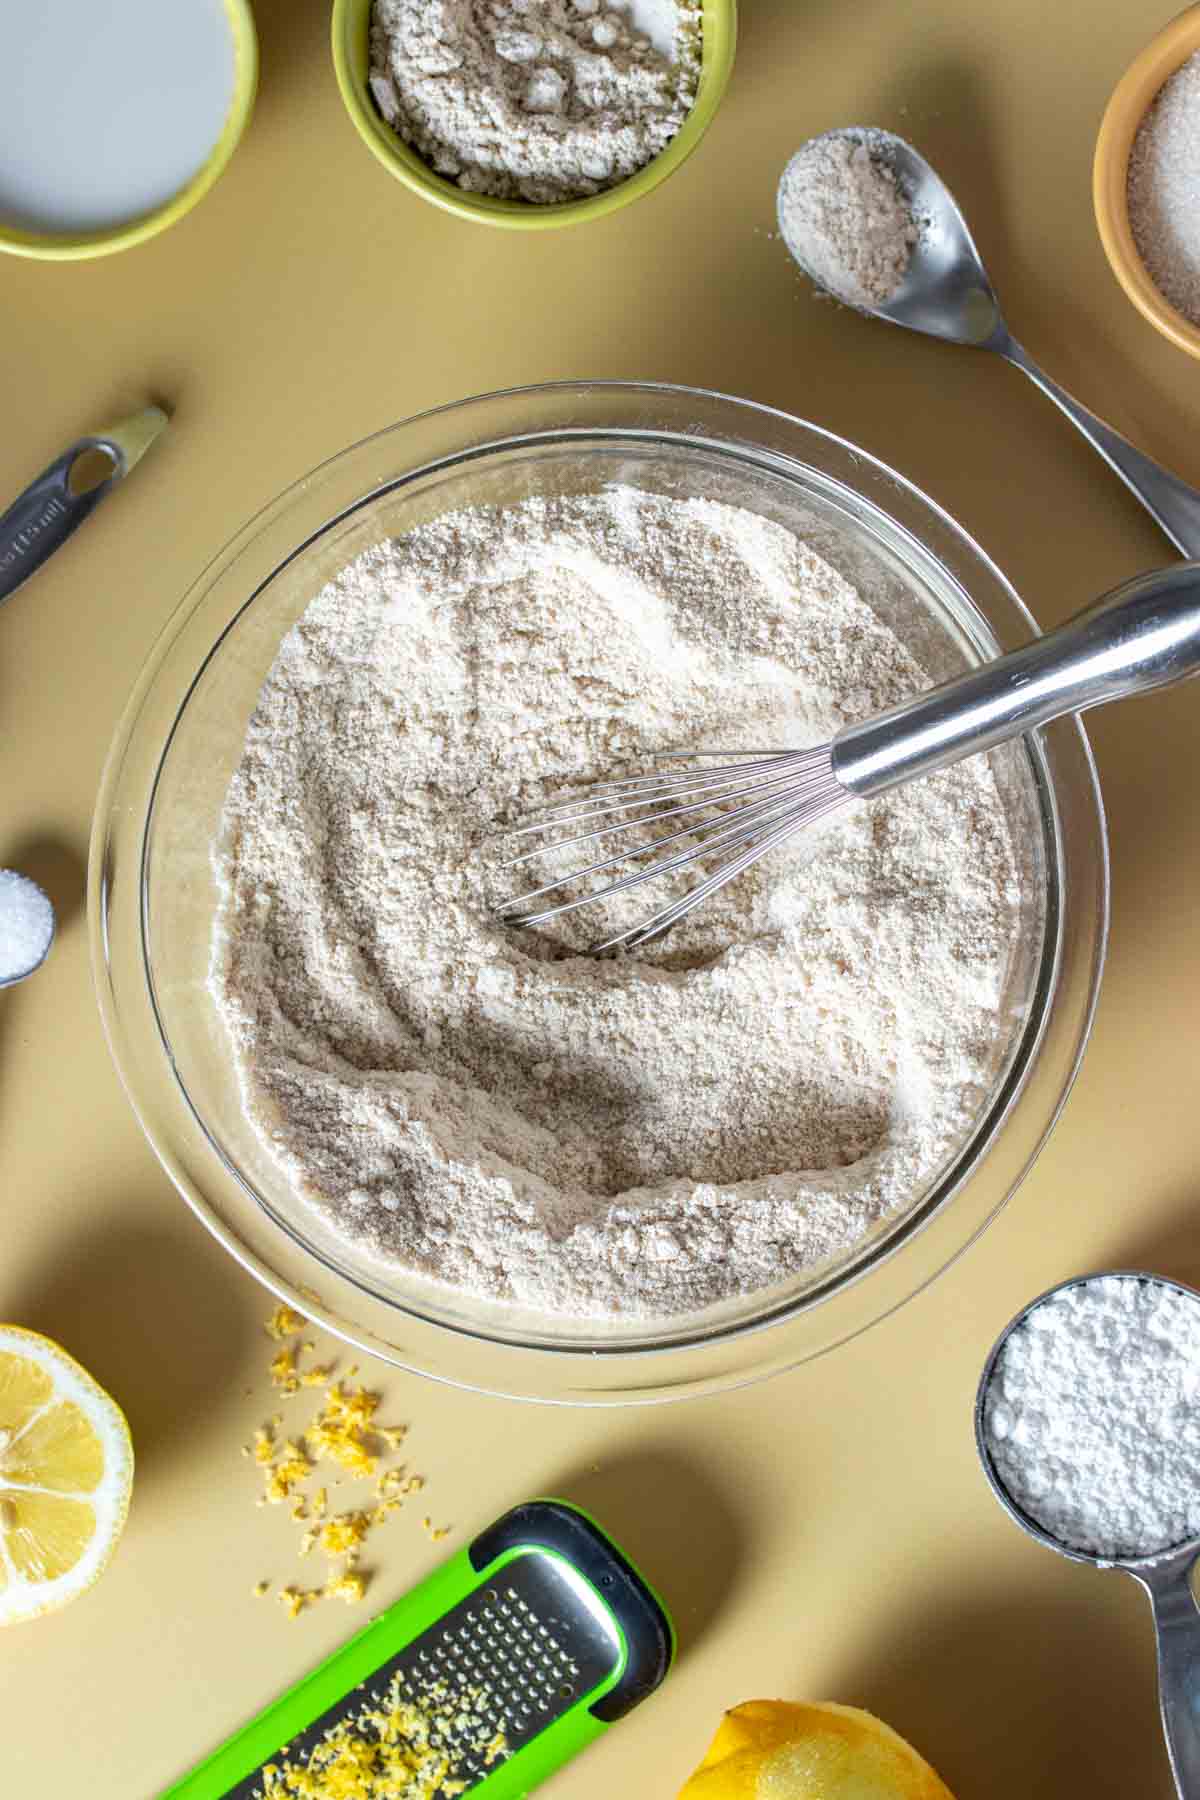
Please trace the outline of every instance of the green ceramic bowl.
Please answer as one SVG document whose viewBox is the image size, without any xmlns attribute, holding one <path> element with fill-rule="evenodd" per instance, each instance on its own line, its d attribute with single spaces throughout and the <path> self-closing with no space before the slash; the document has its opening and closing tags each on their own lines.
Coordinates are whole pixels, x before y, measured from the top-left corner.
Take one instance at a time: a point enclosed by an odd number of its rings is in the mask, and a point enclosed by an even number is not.
<svg viewBox="0 0 1200 1800">
<path fill-rule="evenodd" d="M 369 149 L 396 178 L 427 200 L 463 218 L 509 229 L 544 229 L 595 220 L 620 210 L 653 190 L 684 162 L 697 146 L 718 109 L 732 69 L 736 39 L 736 0 L 703 0 L 702 67 L 696 102 L 676 137 L 654 160 L 621 184 L 592 197 L 558 204 L 543 204 L 471 194 L 439 175 L 382 120 L 368 88 L 368 35 L 372 0 L 334 0 L 332 19 L 332 49 L 338 84 L 350 118 Z"/>
<path fill-rule="evenodd" d="M 226 168 L 240 142 L 252 112 L 257 90 L 259 61 L 257 34 L 250 0 L 223 0 L 233 37 L 235 61 L 234 94 L 221 133 L 204 163 L 178 193 L 150 212 L 98 231 L 69 233 L 42 233 L 0 223 L 0 251 L 30 258 L 61 261 L 84 260 L 133 247 L 160 233 L 185 216 L 207 193 Z"/>
</svg>

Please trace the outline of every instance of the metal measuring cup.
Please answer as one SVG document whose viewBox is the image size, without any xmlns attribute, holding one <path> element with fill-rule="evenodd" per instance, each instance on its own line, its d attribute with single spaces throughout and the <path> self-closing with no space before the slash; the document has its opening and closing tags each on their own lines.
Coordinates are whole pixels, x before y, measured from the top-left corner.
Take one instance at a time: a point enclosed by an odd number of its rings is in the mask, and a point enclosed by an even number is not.
<svg viewBox="0 0 1200 1800">
<path fill-rule="evenodd" d="M 985 1422 L 986 1406 L 997 1362 L 1012 1332 L 1026 1323 L 1031 1313 L 1059 1293 L 1103 1278 L 1153 1283 L 1176 1292 L 1200 1308 L 1200 1291 L 1145 1270 L 1105 1270 L 1059 1283 L 1038 1296 L 1019 1312 L 1000 1334 L 985 1363 L 975 1401 L 975 1435 L 979 1458 L 992 1491 L 1013 1520 L 1038 1542 L 1077 1562 L 1123 1570 L 1141 1585 L 1151 1601 L 1157 1640 L 1160 1708 L 1173 1777 L 1180 1800 L 1200 1800 L 1200 1611 L 1191 1586 L 1192 1570 L 1200 1554 L 1200 1535 L 1143 1558 L 1111 1559 L 1072 1547 L 1051 1534 L 1013 1500 L 992 1460 Z"/>
</svg>

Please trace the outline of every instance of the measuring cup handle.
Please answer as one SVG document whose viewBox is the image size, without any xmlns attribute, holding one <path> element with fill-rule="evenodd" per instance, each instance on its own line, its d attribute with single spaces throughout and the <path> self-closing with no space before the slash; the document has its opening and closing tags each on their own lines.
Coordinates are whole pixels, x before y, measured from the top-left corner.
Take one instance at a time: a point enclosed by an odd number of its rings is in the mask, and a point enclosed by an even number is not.
<svg viewBox="0 0 1200 1800">
<path fill-rule="evenodd" d="M 1192 1592 L 1190 1577 L 1199 1552 L 1193 1547 L 1180 1556 L 1143 1570 L 1130 1570 L 1148 1592 L 1152 1605 L 1157 1636 L 1160 1706 L 1172 1769 L 1180 1800 L 1200 1800 L 1200 1611 Z"/>
<path fill-rule="evenodd" d="M 1186 558 L 1200 558 L 1200 492 L 1148 456 L 1054 382 L 1015 341 L 1009 341 L 1001 352 L 1045 393 L 1104 458 Z"/>
</svg>

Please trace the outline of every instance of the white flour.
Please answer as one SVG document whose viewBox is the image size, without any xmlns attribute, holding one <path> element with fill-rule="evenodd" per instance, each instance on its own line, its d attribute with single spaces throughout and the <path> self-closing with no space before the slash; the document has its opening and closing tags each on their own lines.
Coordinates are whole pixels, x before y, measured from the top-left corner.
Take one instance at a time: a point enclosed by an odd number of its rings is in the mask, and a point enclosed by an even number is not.
<svg viewBox="0 0 1200 1800">
<path fill-rule="evenodd" d="M 1019 928 L 1021 887 L 989 762 L 980 758 L 852 814 L 811 851 L 774 854 L 636 959 L 598 961 L 570 953 L 570 927 L 556 943 L 495 923 L 490 905 L 512 887 L 491 868 L 483 845 L 498 819 L 528 816 L 569 780 L 680 741 L 728 746 L 812 741 L 927 684 L 920 668 L 847 583 L 785 530 L 743 509 L 616 490 L 449 515 L 368 551 L 317 596 L 282 646 L 261 694 L 227 804 L 213 982 L 233 1035 L 248 1109 L 282 1168 L 333 1226 L 383 1260 L 489 1295 L 576 1314 L 676 1312 L 779 1281 L 839 1253 L 920 1190 L 969 1130 L 1014 1032 L 1005 986 Z M 645 914 L 644 894 L 585 911 L 575 943 Z"/>
<path fill-rule="evenodd" d="M 643 0 L 633 14 L 589 0 L 374 0 L 370 37 L 370 87 L 382 117 L 437 171 L 468 191 L 547 204 L 580 198 L 617 185 L 649 162 L 676 136 L 695 100 L 701 60 L 700 9 L 697 0 Z"/>
<path fill-rule="evenodd" d="M 1040 1305 L 1010 1336 L 997 1362 L 985 1409 L 985 1432 L 996 1471 L 1017 1504 L 1059 1541 L 1107 1559 L 1156 1556 L 1200 1531 L 1200 1302 L 1165 1285 L 1129 1277 L 1099 1277 L 1067 1288 Z"/>
<path fill-rule="evenodd" d="M 822 288 L 852 306 L 867 307 L 886 303 L 900 285 L 919 235 L 919 224 L 898 189 L 894 176 L 871 152 L 870 139 L 860 140 L 843 135 L 825 135 L 809 141 L 791 160 L 782 180 L 778 206 L 780 233 L 806 271 Z"/>
</svg>

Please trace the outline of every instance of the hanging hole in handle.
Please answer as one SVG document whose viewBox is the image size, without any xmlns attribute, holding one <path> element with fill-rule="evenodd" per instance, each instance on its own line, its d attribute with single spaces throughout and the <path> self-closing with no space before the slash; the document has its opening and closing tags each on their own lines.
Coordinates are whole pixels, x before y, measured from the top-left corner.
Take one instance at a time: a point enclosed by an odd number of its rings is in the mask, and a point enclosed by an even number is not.
<svg viewBox="0 0 1200 1800">
<path fill-rule="evenodd" d="M 76 498 L 88 495 L 116 476 L 120 466 L 118 457 L 112 450 L 101 446 L 90 446 L 82 451 L 72 462 L 68 474 L 68 488 L 71 495 Z"/>
</svg>

